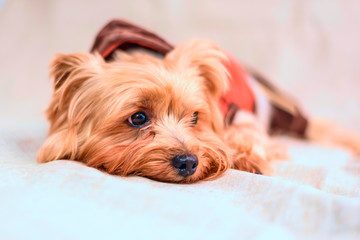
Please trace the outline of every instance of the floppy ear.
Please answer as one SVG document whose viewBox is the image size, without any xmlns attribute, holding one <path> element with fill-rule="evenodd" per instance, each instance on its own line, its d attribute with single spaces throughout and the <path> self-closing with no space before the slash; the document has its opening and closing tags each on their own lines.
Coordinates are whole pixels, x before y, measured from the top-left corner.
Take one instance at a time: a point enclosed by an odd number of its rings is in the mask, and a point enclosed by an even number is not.
<svg viewBox="0 0 360 240">
<path fill-rule="evenodd" d="M 76 53 L 74 54 L 56 54 L 55 58 L 51 61 L 50 66 L 50 77 L 54 77 L 54 88 L 55 90 L 61 87 L 67 80 L 67 79 L 71 79 L 75 77 L 83 79 L 87 77 L 91 77 L 94 74 L 101 72 L 103 67 L 104 61 L 98 54 L 80 53 Z"/>
<path fill-rule="evenodd" d="M 82 84 L 91 78 L 96 76 L 103 71 L 105 64 L 104 60 L 98 54 L 78 53 L 75 54 L 57 54 L 54 59 L 50 64 L 50 76 L 54 78 L 54 90 L 51 102 L 47 110 L 47 117 L 50 123 L 50 128 L 48 136 L 39 151 L 37 158 L 39 162 L 46 162 L 58 159 L 64 159 L 75 158 L 79 141 L 75 122 L 69 120 L 68 110 L 74 96 L 78 91 Z"/>
<path fill-rule="evenodd" d="M 206 40 L 193 40 L 179 45 L 173 50 L 166 55 L 165 59 L 170 60 L 176 62 L 178 66 L 186 68 L 187 67 L 196 68 L 199 74 L 205 79 L 205 83 L 210 93 L 216 98 L 220 97 L 223 92 L 225 91 L 228 86 L 229 75 L 224 63 L 226 63 L 228 60 L 224 52 L 219 49 L 213 42 Z"/>
<path fill-rule="evenodd" d="M 54 85 L 54 91 L 52 101 L 48 109 L 48 115 L 51 110 L 56 110 L 61 109 L 65 107 L 69 104 L 71 98 L 80 86 L 87 80 L 92 77 L 93 77 L 102 72 L 105 64 L 104 60 L 98 54 L 80 53 L 73 54 L 57 54 L 50 64 L 50 76 L 54 79 L 53 87 Z"/>
</svg>

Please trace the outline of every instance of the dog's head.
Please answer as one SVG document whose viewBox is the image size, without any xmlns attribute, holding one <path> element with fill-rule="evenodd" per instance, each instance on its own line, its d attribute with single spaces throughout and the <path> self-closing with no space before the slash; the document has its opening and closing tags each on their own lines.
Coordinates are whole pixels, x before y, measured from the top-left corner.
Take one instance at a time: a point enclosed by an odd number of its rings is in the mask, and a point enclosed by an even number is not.
<svg viewBox="0 0 360 240">
<path fill-rule="evenodd" d="M 51 103 L 47 111 L 50 127 L 50 132 L 38 155 L 38 161 L 44 162 L 60 159 L 71 159 L 85 162 L 89 166 L 103 169 L 112 174 L 125 175 L 139 175 L 166 182 L 189 182 L 216 177 L 222 173 L 229 167 L 226 147 L 221 139 L 223 120 L 218 107 L 218 100 L 227 85 L 227 73 L 223 63 L 227 58 L 212 42 L 198 40 L 179 45 L 162 59 L 148 54 L 137 54 L 129 55 L 122 52 L 113 62 L 106 62 L 97 54 L 81 54 L 59 55 L 51 62 L 52 75 L 54 79 L 54 91 Z"/>
</svg>

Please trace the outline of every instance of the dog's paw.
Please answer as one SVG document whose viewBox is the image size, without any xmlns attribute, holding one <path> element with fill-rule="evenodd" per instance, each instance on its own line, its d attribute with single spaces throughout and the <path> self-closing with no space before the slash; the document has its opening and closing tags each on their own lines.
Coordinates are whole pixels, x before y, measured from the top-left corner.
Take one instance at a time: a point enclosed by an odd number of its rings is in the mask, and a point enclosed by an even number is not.
<svg viewBox="0 0 360 240">
<path fill-rule="evenodd" d="M 271 139 L 267 142 L 265 152 L 266 152 L 266 156 L 268 161 L 275 160 L 288 160 L 291 158 L 288 152 L 288 148 L 285 144 L 280 142 L 276 140 Z"/>
<path fill-rule="evenodd" d="M 254 146 L 249 149 L 240 149 L 233 154 L 232 161 L 232 168 L 252 173 L 264 175 L 270 175 L 272 172 L 271 168 L 266 158 L 265 151 L 265 149 L 261 146 Z"/>
<path fill-rule="evenodd" d="M 269 164 L 269 157 L 267 153 L 267 149 L 266 145 L 268 141 L 267 136 L 253 128 L 234 126 L 227 128 L 225 136 L 225 141 L 232 151 L 231 167 L 239 170 L 258 174 L 262 174 L 267 175 L 271 174 L 271 168 Z"/>
</svg>

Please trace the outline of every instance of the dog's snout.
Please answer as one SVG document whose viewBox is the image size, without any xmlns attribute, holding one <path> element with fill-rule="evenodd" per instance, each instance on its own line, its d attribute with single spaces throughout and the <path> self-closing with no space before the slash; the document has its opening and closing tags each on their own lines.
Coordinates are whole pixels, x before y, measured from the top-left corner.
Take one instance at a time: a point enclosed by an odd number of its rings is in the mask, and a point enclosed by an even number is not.
<svg viewBox="0 0 360 240">
<path fill-rule="evenodd" d="M 195 173 L 196 170 L 198 165 L 198 160 L 196 155 L 176 155 L 172 160 L 172 164 L 176 169 L 177 170 L 179 175 L 185 177 L 189 176 Z"/>
</svg>

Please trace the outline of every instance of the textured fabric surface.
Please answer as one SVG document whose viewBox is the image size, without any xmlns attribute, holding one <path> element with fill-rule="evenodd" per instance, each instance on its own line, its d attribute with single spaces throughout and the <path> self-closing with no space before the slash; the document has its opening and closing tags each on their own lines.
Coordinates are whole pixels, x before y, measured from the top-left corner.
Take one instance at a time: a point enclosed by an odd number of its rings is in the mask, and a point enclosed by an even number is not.
<svg viewBox="0 0 360 240">
<path fill-rule="evenodd" d="M 305 239 L 360 239 L 360 160 L 352 159 L 348 153 L 340 150 L 326 148 L 288 139 L 279 139 L 290 146 L 291 161 L 273 163 L 274 176 L 268 177 L 232 170 L 222 177 L 216 180 L 187 185 L 168 184 L 137 177 L 125 177 L 112 176 L 97 170 L 72 161 L 57 161 L 39 165 L 35 161 L 36 152 L 46 134 L 46 124 L 41 122 L 24 125 L 5 124 L 0 127 L 0 239 L 103 239 L 200 239 Z"/>
<path fill-rule="evenodd" d="M 39 165 L 35 161 L 36 151 L 45 137 L 46 127 L 43 113 L 52 90 L 47 67 L 55 52 L 66 53 L 88 51 L 97 31 L 112 18 L 126 18 L 169 38 L 172 44 L 194 38 L 212 39 L 222 48 L 265 73 L 298 99 L 310 114 L 336 120 L 360 132 L 360 70 L 359 66 L 360 58 L 360 3 L 356 0 L 309 0 L 197 1 L 139 0 L 126 1 L 112 0 L 52 0 L 8 0 L 0 8 L 0 151 L 0 239 L 157 239 L 360 239 L 360 159 L 355 159 L 345 152 L 287 139 L 283 140 L 290 144 L 291 161 L 274 163 L 274 177 L 267 177 L 254 175 L 233 170 L 218 180 L 190 185 L 177 185 L 160 183 L 141 178 L 114 177 L 74 162 L 60 161 Z"/>
</svg>

